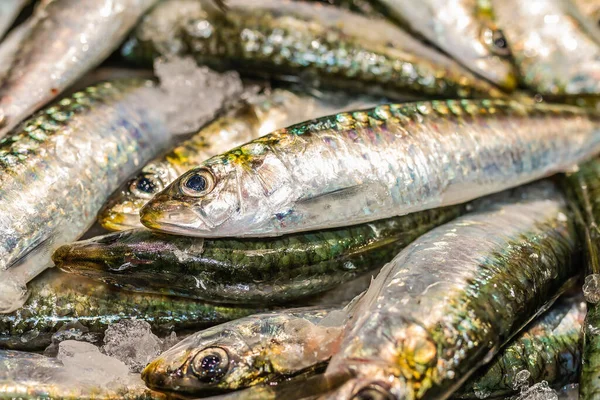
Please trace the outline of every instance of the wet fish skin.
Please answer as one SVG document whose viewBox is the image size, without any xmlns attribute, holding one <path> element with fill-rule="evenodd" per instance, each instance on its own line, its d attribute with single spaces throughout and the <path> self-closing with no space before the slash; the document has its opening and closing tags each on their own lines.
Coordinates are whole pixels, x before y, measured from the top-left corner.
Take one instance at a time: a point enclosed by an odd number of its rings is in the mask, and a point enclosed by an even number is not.
<svg viewBox="0 0 600 400">
<path fill-rule="evenodd" d="M 213 302 L 252 304 L 279 304 L 325 291 L 379 268 L 389 261 L 404 247 L 423 233 L 460 215 L 465 210 L 462 205 L 426 211 L 352 227 L 318 232 L 301 233 L 278 238 L 248 240 L 232 239 L 207 239 L 157 234 L 147 230 L 131 230 L 78 242 L 60 247 L 53 256 L 54 263 L 63 271 L 85 276 L 130 290 L 190 297 Z"/>
<path fill-rule="evenodd" d="M 0 137 L 4 136 L 14 127 L 32 113 L 54 98 L 86 72 L 104 60 L 120 43 L 142 14 L 154 4 L 157 0 L 61 0 L 46 2 L 36 9 L 34 17 L 36 22 L 23 42 L 13 61 L 12 65 L 0 87 Z"/>
<path fill-rule="evenodd" d="M 198 63 L 221 69 L 236 69 L 247 75 L 300 82 L 309 86 L 333 87 L 354 90 L 361 93 L 373 93 L 403 100 L 408 96 L 449 98 L 480 96 L 505 96 L 502 92 L 484 80 L 478 78 L 449 58 L 426 46 L 383 19 L 373 20 L 337 7 L 311 3 L 270 0 L 260 0 L 250 3 L 240 0 L 227 1 L 228 9 L 225 14 L 214 7 L 211 1 L 173 0 L 160 4 L 144 18 L 132 37 L 122 48 L 122 54 L 128 59 L 146 64 L 159 55 L 193 55 Z M 368 30 L 357 28 L 369 26 Z"/>
<path fill-rule="evenodd" d="M 545 181 L 515 191 L 504 199 L 481 204 L 477 210 L 433 230 L 416 240 L 385 267 L 352 311 L 352 322 L 348 327 L 339 352 L 332 357 L 326 374 L 351 373 L 354 377 L 328 398 L 358 399 L 370 395 L 389 396 L 380 398 L 413 399 L 445 398 L 479 367 L 492 358 L 505 343 L 533 318 L 545 310 L 567 285 L 574 284 L 578 270 L 577 237 L 573 219 L 569 214 L 564 198 L 554 185 Z"/>
<path fill-rule="evenodd" d="M 100 339 L 108 326 L 121 320 L 134 318 L 146 321 L 151 324 L 154 334 L 167 334 L 174 330 L 179 331 L 203 328 L 263 311 L 263 307 L 242 307 L 220 306 L 181 298 L 157 295 L 148 295 L 118 290 L 104 284 L 50 269 L 31 283 L 31 295 L 23 307 L 9 314 L 0 314 L 0 347 L 5 348 L 30 351 L 44 349 L 51 343 L 53 335 L 62 330 L 71 328 L 82 331 L 91 337 Z"/>
<path fill-rule="evenodd" d="M 184 395 L 204 395 L 230 391 L 267 382 L 279 381 L 287 377 L 298 375 L 307 369 L 312 370 L 326 363 L 339 344 L 343 318 L 337 318 L 341 322 L 330 325 L 321 323 L 333 312 L 342 312 L 334 309 L 308 308 L 304 309 L 291 309 L 251 316 L 213 327 L 190 336 L 162 354 L 148 365 L 142 373 L 142 377 L 151 389 L 171 391 Z M 211 370 L 202 366 L 212 359 L 219 364 Z"/>
<path fill-rule="evenodd" d="M 516 0 L 492 0 L 492 5 L 497 22 L 507 39 L 520 75 L 521 83 L 529 89 L 543 94 L 560 95 L 597 94 L 600 87 L 599 79 L 600 73 L 600 31 L 594 22 L 584 17 L 571 0 L 559 0 L 528 2 L 523 2 Z"/>
<path fill-rule="evenodd" d="M 367 110 L 337 114 L 282 129 L 210 159 L 180 177 L 146 204 L 140 213 L 142 223 L 148 228 L 174 234 L 208 237 L 243 236 L 275 236 L 294 232 L 324 229 L 362 223 L 437 207 L 461 203 L 566 170 L 576 163 L 592 156 L 600 150 L 600 120 L 593 110 L 565 105 L 531 104 L 501 100 L 449 100 L 383 105 Z"/>
<path fill-rule="evenodd" d="M 558 388 L 568 384 L 578 382 L 581 365 L 581 350 L 583 321 L 586 314 L 586 307 L 582 297 L 574 297 L 560 300 L 546 313 L 534 321 L 505 347 L 500 352 L 490 364 L 474 374 L 457 392 L 453 394 L 453 398 L 466 399 L 473 399 L 506 397 L 517 394 L 514 384 L 516 375 L 520 371 L 526 370 L 530 372 L 530 384 L 546 381 L 554 388 Z"/>
<path fill-rule="evenodd" d="M 8 0 L 0 2 L 0 39 L 2 39 L 4 35 L 11 26 L 18 15 L 21 11 L 29 2 L 29 0 Z"/>
</svg>

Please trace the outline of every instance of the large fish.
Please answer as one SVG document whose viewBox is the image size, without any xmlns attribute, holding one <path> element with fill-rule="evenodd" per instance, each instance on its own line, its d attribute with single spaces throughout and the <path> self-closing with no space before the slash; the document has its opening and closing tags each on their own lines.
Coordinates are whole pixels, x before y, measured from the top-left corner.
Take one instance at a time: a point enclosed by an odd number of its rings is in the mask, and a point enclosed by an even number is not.
<svg viewBox="0 0 600 400">
<path fill-rule="evenodd" d="M 0 86 L 0 137 L 4 136 L 16 125 L 32 113 L 54 98 L 86 72 L 104 60 L 120 43 L 142 14 L 150 8 L 157 0 L 54 0 L 45 2 L 35 10 L 34 25 L 22 41 L 19 49 L 4 80 Z"/>
<path fill-rule="evenodd" d="M 214 68 L 235 69 L 246 75 L 296 81 L 308 86 L 329 86 L 385 95 L 391 98 L 404 98 L 408 95 L 422 97 L 478 97 L 502 96 L 501 92 L 488 82 L 477 77 L 449 58 L 426 46 L 385 20 L 368 18 L 340 8 L 315 3 L 274 0 L 229 0 L 227 12 L 218 11 L 211 0 L 172 0 L 161 3 L 144 18 L 122 50 L 127 58 L 147 64 L 154 58 L 163 55 L 193 55 L 197 62 Z"/>
<path fill-rule="evenodd" d="M 401 252 L 394 260 L 384 267 L 367 292 L 355 305 L 339 352 L 332 357 L 325 375 L 349 374 L 353 377 L 330 397 L 342 399 L 389 398 L 402 399 L 430 399 L 445 398 L 462 383 L 479 367 L 490 360 L 506 342 L 533 318 L 545 310 L 564 289 L 575 281 L 578 271 L 578 242 L 573 219 L 569 214 L 564 197 L 550 182 L 541 182 L 502 197 L 485 201 L 473 212 L 435 229 L 422 236 Z"/>
<path fill-rule="evenodd" d="M 591 110 L 566 105 L 530 104 L 501 100 L 449 100 L 385 105 L 369 110 L 337 114 L 282 129 L 210 159 L 183 175 L 149 201 L 141 211 L 141 222 L 149 228 L 177 234 L 209 237 L 238 236 L 275 236 L 294 232 L 323 229 L 356 224 L 463 202 L 563 171 L 600 151 L 600 117 Z"/>
<path fill-rule="evenodd" d="M 151 81 L 132 79 L 101 83 L 67 97 L 31 117 L 0 142 L 0 277 L 0 309 L 10 311 L 15 308 L 20 287 L 51 264 L 50 256 L 57 247 L 76 239 L 92 225 L 98 212 L 110 194 L 137 169 L 165 147 L 170 138 L 164 120 L 157 106 L 159 93 Z"/>
</svg>

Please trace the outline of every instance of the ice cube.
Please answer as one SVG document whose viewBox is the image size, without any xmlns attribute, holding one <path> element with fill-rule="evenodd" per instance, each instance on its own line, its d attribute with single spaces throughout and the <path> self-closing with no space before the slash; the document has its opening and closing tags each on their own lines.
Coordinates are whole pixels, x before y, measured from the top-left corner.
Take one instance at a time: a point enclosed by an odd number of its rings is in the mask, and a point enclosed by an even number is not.
<svg viewBox="0 0 600 400">
<path fill-rule="evenodd" d="M 584 296 L 587 302 L 597 304 L 600 300 L 600 274 L 591 274 L 585 277 L 583 286 L 583 290 Z"/>
<path fill-rule="evenodd" d="M 103 350 L 105 354 L 117 358 L 126 364 L 129 368 L 131 372 L 139 372 L 152 360 L 161 353 L 162 347 L 162 343 L 160 339 L 151 332 L 151 328 L 148 322 L 140 320 L 124 320 L 109 326 L 105 333 Z"/>
<path fill-rule="evenodd" d="M 550 387 L 546 381 L 542 381 L 535 384 L 528 388 L 523 389 L 520 394 L 517 398 L 517 400 L 558 400 L 558 393 Z"/>
</svg>

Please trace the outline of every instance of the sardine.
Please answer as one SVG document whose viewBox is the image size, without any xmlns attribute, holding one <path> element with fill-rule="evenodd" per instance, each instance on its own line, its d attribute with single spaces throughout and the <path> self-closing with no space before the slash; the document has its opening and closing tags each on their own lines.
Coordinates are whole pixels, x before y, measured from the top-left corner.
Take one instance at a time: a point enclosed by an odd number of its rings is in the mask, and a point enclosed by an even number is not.
<svg viewBox="0 0 600 400">
<path fill-rule="evenodd" d="M 149 228 L 175 234 L 202 236 L 271 236 L 357 224 L 442 206 L 457 204 L 541 178 L 565 170 L 600 151 L 600 119 L 592 110 L 566 105 L 530 104 L 501 100 L 449 100 L 385 105 L 369 110 L 333 115 L 282 129 L 210 159 L 183 175 L 148 202 L 140 212 L 142 223 Z"/>
<path fill-rule="evenodd" d="M 421 1 L 417 6 L 411 0 L 375 0 L 376 5 L 382 8 L 385 14 L 410 31 L 430 42 L 476 74 L 498 85 L 506 90 L 514 90 L 517 82 L 516 72 L 510 57 L 511 53 L 506 40 L 501 30 L 495 24 L 492 11 L 489 6 L 488 2 L 475 0 L 460 0 L 456 1 L 434 0 Z"/>
<path fill-rule="evenodd" d="M 210 0 L 170 0 L 160 4 L 144 18 L 132 37 L 121 50 L 126 58 L 147 64 L 155 57 L 162 55 L 193 55 L 198 63 L 221 69 L 236 69 L 246 75 L 296 81 L 308 86 L 326 86 L 380 94 L 392 98 L 405 100 L 407 96 L 430 97 L 487 97 L 504 95 L 497 88 L 474 75 L 449 58 L 426 46 L 383 19 L 374 20 L 340 8 L 307 2 L 296 2 L 276 0 L 227 0 L 227 13 L 217 10 Z"/>
<path fill-rule="evenodd" d="M 284 237 L 250 240 L 230 239 L 207 239 L 159 234 L 144 230 L 131 230 L 90 239 L 61 247 L 53 255 L 54 263 L 64 271 L 85 276 L 130 290 L 183 296 L 223 303 L 279 304 L 325 291 L 381 267 L 388 262 L 404 247 L 425 232 L 460 215 L 465 209 L 460 206 L 440 208 L 348 228 L 290 235 Z"/>
<path fill-rule="evenodd" d="M 194 394 L 203 395 L 239 389 L 267 381 L 276 381 L 299 374 L 306 369 L 315 370 L 324 366 L 339 345 L 341 336 L 343 316 L 334 316 L 334 324 L 324 323 L 332 313 L 342 313 L 338 310 L 313 308 L 285 310 L 266 314 L 259 314 L 233 321 L 202 331 L 188 337 L 162 354 L 148 365 L 142 373 L 142 377 L 150 388 L 190 395 Z"/>
<path fill-rule="evenodd" d="M 277 129 L 308 119 L 339 111 L 346 107 L 372 106 L 378 104 L 376 98 L 359 97 L 340 99 L 340 94 L 330 94 L 331 100 L 320 100 L 312 96 L 298 94 L 282 89 L 276 89 L 269 93 L 262 94 L 243 102 L 243 104 L 204 127 L 194 136 L 180 144 L 164 156 L 158 158 L 145 165 L 141 172 L 126 184 L 124 188 L 114 194 L 100 213 L 99 220 L 104 227 L 111 230 L 119 230 L 142 227 L 139 217 L 139 211 L 151 197 L 173 182 L 176 178 L 207 159 Z"/>
<path fill-rule="evenodd" d="M 29 2 L 29 0 L 4 0 L 0 2 L 0 41 L 8 30 L 11 26 L 21 11 Z"/>
<path fill-rule="evenodd" d="M 160 93 L 149 80 L 117 80 L 90 87 L 62 100 L 31 117 L 0 142 L 0 271 L 5 270 L 0 275 L 0 308 L 8 312 L 14 308 L 16 286 L 23 285 L 51 264 L 50 256 L 57 247 L 76 239 L 92 225 L 98 212 L 110 194 L 138 168 L 162 150 L 170 138 L 158 106 Z"/>
<path fill-rule="evenodd" d="M 35 10 L 35 24 L 23 42 L 13 61 L 10 69 L 0 87 L 0 137 L 4 136 L 15 126 L 29 115 L 54 98 L 86 72 L 101 62 L 117 47 L 142 14 L 150 8 L 157 0 L 62 0 L 46 2 Z"/>
<path fill-rule="evenodd" d="M 332 358 L 326 372 L 330 375 L 351 373 L 354 377 L 332 394 L 332 398 L 355 399 L 373 398 L 418 399 L 445 398 L 471 375 L 479 367 L 490 360 L 506 342 L 533 318 L 545 310 L 564 289 L 575 282 L 578 271 L 578 255 L 576 230 L 564 198 L 554 185 L 547 181 L 517 190 L 509 195 L 485 201 L 473 212 L 426 233 L 401 252 L 395 259 L 384 267 L 367 292 L 355 305 L 339 351 Z"/>
<path fill-rule="evenodd" d="M 498 25 L 505 35 L 510 47 L 523 84 L 530 89 L 543 94 L 560 95 L 566 94 L 571 95 L 596 93 L 600 92 L 600 30 L 594 23 L 583 16 L 570 0 L 536 0 L 532 1 L 510 0 L 491 0 Z"/>
<path fill-rule="evenodd" d="M 21 350 L 37 350 L 46 348 L 52 341 L 54 335 L 60 336 L 62 331 L 72 331 L 92 340 L 100 340 L 109 325 L 127 319 L 135 319 L 147 321 L 155 333 L 164 335 L 174 330 L 179 331 L 204 328 L 266 310 L 262 307 L 221 306 L 175 297 L 139 294 L 115 289 L 107 285 L 50 269 L 31 283 L 31 295 L 23 307 L 13 313 L 0 315 L 0 347 Z"/>
</svg>

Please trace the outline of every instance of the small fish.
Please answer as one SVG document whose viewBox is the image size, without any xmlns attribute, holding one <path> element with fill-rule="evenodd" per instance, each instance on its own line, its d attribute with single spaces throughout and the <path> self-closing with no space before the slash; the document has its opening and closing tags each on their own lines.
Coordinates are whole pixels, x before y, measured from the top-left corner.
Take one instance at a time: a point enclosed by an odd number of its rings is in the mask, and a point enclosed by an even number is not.
<svg viewBox="0 0 600 400">
<path fill-rule="evenodd" d="M 160 94 L 151 81 L 132 79 L 102 83 L 73 94 L 32 116 L 6 137 L 0 140 L 0 262 L 1 290 L 0 309 L 10 312 L 18 306 L 13 295 L 16 291 L 7 285 L 23 285 L 51 264 L 51 252 L 61 245 L 75 240 L 92 225 L 98 212 L 110 194 L 140 166 L 159 153 L 166 145 L 170 138 L 165 122 L 156 106 Z"/>
<path fill-rule="evenodd" d="M 142 14 L 148 10 L 157 0 L 62 0 L 58 1 L 47 1 L 35 9 L 35 22 L 14 58 L 10 69 L 0 87 L 0 137 L 4 136 L 21 121 L 45 104 L 53 99 L 86 72 L 104 60 L 120 43 Z"/>
<path fill-rule="evenodd" d="M 377 104 L 377 100 L 364 97 L 349 97 L 345 94 L 345 100 L 339 99 L 343 95 L 331 94 L 334 98 L 329 100 L 321 100 L 312 96 L 304 95 L 281 89 L 276 89 L 247 100 L 233 110 L 210 123 L 189 139 L 181 143 L 165 155 L 158 158 L 145 165 L 141 172 L 128 182 L 123 189 L 115 193 L 109 200 L 99 215 L 99 221 L 103 227 L 112 230 L 119 230 L 143 227 L 139 218 L 139 212 L 149 199 L 170 184 L 179 176 L 211 157 L 285 126 L 332 112 L 341 111 L 344 107 L 342 103 L 352 106 L 371 106 Z"/>
<path fill-rule="evenodd" d="M 221 69 L 236 69 L 249 76 L 299 82 L 310 87 L 321 86 L 349 89 L 363 93 L 368 92 L 396 99 L 435 97 L 445 98 L 505 96 L 502 92 L 486 81 L 477 77 L 451 59 L 426 46 L 384 19 L 374 20 L 341 8 L 308 2 L 272 0 L 255 0 L 250 3 L 243 0 L 229 0 L 226 13 L 217 9 L 211 0 L 172 0 L 162 2 L 146 16 L 122 49 L 122 53 L 127 59 L 148 65 L 156 56 L 193 55 L 198 63 Z"/>
<path fill-rule="evenodd" d="M 595 24 L 580 13 L 571 0 L 544 0 L 532 1 L 510 0 L 491 0 L 497 23 L 504 34 L 512 52 L 523 85 L 542 94 L 561 95 L 593 94 L 600 92 L 600 30 Z"/>
<path fill-rule="evenodd" d="M 53 255 L 54 263 L 64 271 L 85 276 L 129 290 L 183 296 L 214 302 L 253 304 L 279 304 L 325 291 L 381 267 L 390 260 L 405 246 L 425 232 L 464 213 L 464 207 L 455 206 L 426 211 L 352 227 L 318 232 L 301 233 L 278 238 L 248 240 L 232 239 L 207 239 L 159 234 L 144 229 L 124 231 L 62 246 Z"/>
<path fill-rule="evenodd" d="M 445 398 L 480 366 L 489 361 L 507 341 L 535 317 L 547 309 L 565 289 L 575 283 L 578 272 L 578 244 L 576 230 L 564 197 L 551 182 L 545 181 L 482 201 L 475 211 L 428 232 L 399 253 L 395 259 L 384 267 L 364 296 L 356 302 L 339 351 L 331 359 L 325 375 L 352 374 L 353 378 L 329 397 L 339 399 L 391 398 L 400 399 L 432 399 Z"/>
<path fill-rule="evenodd" d="M 447 1 L 443 0 L 429 0 L 421 1 L 417 7 L 411 0 L 376 0 L 372 2 L 383 9 L 385 14 L 410 31 L 430 42 L 476 74 L 481 76 L 508 91 L 514 90 L 517 82 L 515 69 L 510 58 L 511 53 L 504 35 L 494 22 L 493 13 L 487 2 L 470 0 Z"/>
<path fill-rule="evenodd" d="M 566 170 L 600 151 L 600 117 L 590 109 L 565 105 L 533 104 L 501 100 L 448 100 L 384 105 L 369 110 L 343 113 L 305 122 L 277 131 L 210 159 L 184 174 L 147 203 L 140 213 L 142 222 L 146 227 L 168 233 L 208 237 L 245 236 L 274 236 L 302 231 L 325 229 L 361 223 L 443 206 L 461 203 Z"/>
<path fill-rule="evenodd" d="M 104 284 L 50 269 L 30 284 L 31 295 L 23 307 L 9 314 L 0 314 L 0 347 L 28 351 L 43 349 L 50 345 L 54 336 L 72 330 L 92 340 L 100 340 L 109 325 L 127 319 L 137 319 L 147 321 L 155 333 L 164 335 L 174 330 L 178 331 L 204 328 L 259 312 L 264 311 L 264 307 L 220 306 L 176 297 L 140 294 L 116 289 Z"/>
<path fill-rule="evenodd" d="M 150 388 L 188 395 L 205 395 L 234 390 L 255 385 L 262 382 L 280 381 L 288 377 L 300 374 L 305 370 L 317 370 L 325 364 L 338 347 L 343 327 L 343 314 L 340 310 L 309 308 L 307 309 L 292 309 L 264 314 L 259 314 L 229 322 L 197 333 L 188 337 L 162 354 L 148 365 L 142 373 L 142 378 Z M 333 323 L 324 323 L 332 318 Z M 332 317 L 332 313 L 341 313 L 337 315 Z"/>
<path fill-rule="evenodd" d="M 4 36 L 4 35 L 8 30 L 11 26 L 21 11 L 29 2 L 29 0 L 4 0 L 0 2 L 0 41 Z"/>
<path fill-rule="evenodd" d="M 518 394 L 518 386 L 517 375 L 521 370 L 529 372 L 529 384 L 545 381 L 551 386 L 557 389 L 565 385 L 578 382 L 581 365 L 581 345 L 583 341 L 582 329 L 586 311 L 585 303 L 582 297 L 573 297 L 560 300 L 547 312 L 534 321 L 521 333 L 506 346 L 500 352 L 491 362 L 473 375 L 466 384 L 453 394 L 453 398 L 466 399 L 476 399 L 506 397 Z"/>
</svg>

